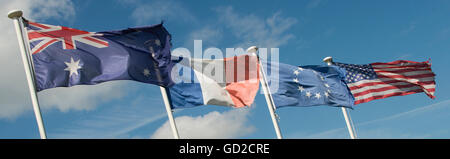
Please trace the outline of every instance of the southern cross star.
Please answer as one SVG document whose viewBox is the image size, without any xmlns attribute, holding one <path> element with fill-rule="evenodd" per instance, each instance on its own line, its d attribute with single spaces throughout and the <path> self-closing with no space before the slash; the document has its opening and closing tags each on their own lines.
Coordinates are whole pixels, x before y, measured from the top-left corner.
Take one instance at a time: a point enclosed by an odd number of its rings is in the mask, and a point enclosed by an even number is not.
<svg viewBox="0 0 450 159">
<path fill-rule="evenodd" d="M 156 38 L 155 43 L 157 46 L 161 46 L 161 43 L 159 39 L 157 39 Z"/>
<path fill-rule="evenodd" d="M 150 75 L 150 70 L 146 68 L 145 68 L 142 73 L 143 73 L 144 76 L 149 77 Z"/>
<path fill-rule="evenodd" d="M 69 77 L 73 76 L 71 75 L 73 74 L 78 75 L 78 69 L 80 69 L 83 67 L 79 66 L 80 59 L 76 61 L 74 61 L 74 60 L 71 56 L 71 61 L 69 62 L 63 62 L 65 63 L 67 67 L 63 70 L 71 72 L 69 73 Z"/>
</svg>

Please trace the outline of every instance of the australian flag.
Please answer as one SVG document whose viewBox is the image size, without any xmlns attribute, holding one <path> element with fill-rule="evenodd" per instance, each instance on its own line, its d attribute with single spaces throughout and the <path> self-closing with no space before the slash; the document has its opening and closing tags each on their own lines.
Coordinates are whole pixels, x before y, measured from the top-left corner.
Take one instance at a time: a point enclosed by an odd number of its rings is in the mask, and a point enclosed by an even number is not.
<svg viewBox="0 0 450 159">
<path fill-rule="evenodd" d="M 160 24 L 146 27 L 132 28 L 117 31 L 89 32 L 66 27 L 38 23 L 25 20 L 25 24 L 26 28 L 33 60 L 36 82 L 37 91 L 58 87 L 68 87 L 76 85 L 91 85 L 114 80 L 132 80 L 166 87 L 173 85 L 170 75 L 170 71 L 174 65 L 171 61 L 171 36 L 167 30 Z"/>
<path fill-rule="evenodd" d="M 278 76 L 270 75 L 268 81 L 270 82 L 269 87 L 274 82 L 278 82 L 278 89 L 270 88 L 275 105 L 277 108 L 289 106 L 308 106 L 325 105 L 352 108 L 354 101 L 354 99 L 345 82 L 345 70 L 335 66 L 321 66 L 317 65 L 301 66 L 294 66 L 286 64 L 271 62 L 267 62 L 265 66 L 266 68 L 270 68 L 271 74 L 274 71 L 278 71 Z"/>
</svg>

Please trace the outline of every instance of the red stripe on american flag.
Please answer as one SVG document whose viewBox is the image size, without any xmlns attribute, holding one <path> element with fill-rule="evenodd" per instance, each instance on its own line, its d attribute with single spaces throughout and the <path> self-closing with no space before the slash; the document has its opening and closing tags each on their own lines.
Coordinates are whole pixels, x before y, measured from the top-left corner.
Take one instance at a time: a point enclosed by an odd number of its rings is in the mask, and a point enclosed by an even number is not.
<svg viewBox="0 0 450 159">
<path fill-rule="evenodd" d="M 431 73 L 431 69 L 429 67 L 426 67 L 422 68 L 410 68 L 412 69 L 408 68 L 395 70 L 388 70 L 381 68 L 375 68 L 373 69 L 377 72 L 394 73 L 403 73 L 408 72 L 423 71 L 430 71 Z"/>
<path fill-rule="evenodd" d="M 375 66 L 371 66 L 375 69 L 388 68 L 425 68 L 430 66 L 427 64 L 419 64 L 417 65 L 407 65 L 403 66 L 397 65 L 389 66 L 383 65 Z"/>
<path fill-rule="evenodd" d="M 377 63 L 371 63 L 371 65 L 397 65 L 401 64 L 399 65 L 404 64 L 408 65 L 415 64 L 429 64 L 429 62 L 428 61 L 422 62 L 411 61 L 405 60 L 399 60 L 395 61 L 386 63 L 375 62 Z"/>
<path fill-rule="evenodd" d="M 386 84 L 401 83 L 406 83 L 406 82 L 395 80 L 392 80 L 388 81 L 376 82 L 364 83 L 356 86 L 348 87 L 352 90 L 353 90 L 364 87 L 369 86 L 374 86 L 382 84 Z M 435 82 L 433 81 L 427 81 L 425 82 L 418 82 L 421 84 L 419 85 L 435 84 Z"/>
<path fill-rule="evenodd" d="M 370 89 L 363 92 L 352 94 L 356 97 L 372 93 L 377 92 L 381 92 L 394 89 L 400 89 L 400 90 L 405 88 L 416 87 L 421 88 L 417 85 L 413 84 L 409 84 L 405 85 L 400 85 L 394 86 L 390 86 L 374 89 Z M 431 88 L 426 90 L 430 91 L 434 91 L 435 89 L 433 88 Z"/>
<path fill-rule="evenodd" d="M 379 75 L 377 74 L 379 78 L 397 78 L 412 79 L 423 78 L 427 77 L 431 77 L 436 76 L 432 73 L 428 73 L 430 74 L 425 74 L 413 75 L 409 76 L 399 75 Z"/>
<path fill-rule="evenodd" d="M 398 92 L 382 95 L 378 96 L 374 96 L 367 98 L 359 100 L 357 100 L 353 103 L 356 104 L 354 105 L 359 104 L 371 101 L 377 99 L 381 99 L 394 96 L 400 96 L 409 95 L 411 94 L 423 92 L 423 90 L 421 89 L 418 89 L 414 90 L 406 92 Z"/>
</svg>

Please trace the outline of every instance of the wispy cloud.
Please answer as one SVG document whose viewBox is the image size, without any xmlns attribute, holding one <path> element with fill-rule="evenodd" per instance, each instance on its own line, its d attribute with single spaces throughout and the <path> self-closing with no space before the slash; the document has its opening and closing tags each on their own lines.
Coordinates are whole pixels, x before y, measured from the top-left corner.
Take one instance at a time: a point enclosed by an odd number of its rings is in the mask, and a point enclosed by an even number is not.
<svg viewBox="0 0 450 159">
<path fill-rule="evenodd" d="M 209 47 L 226 48 L 246 48 L 253 45 L 268 48 L 276 48 L 285 45 L 293 40 L 295 40 L 296 36 L 290 32 L 291 28 L 299 21 L 296 18 L 283 16 L 282 12 L 276 12 L 267 17 L 253 14 L 248 14 L 240 13 L 231 6 L 220 6 L 222 7 L 217 7 L 212 10 L 216 15 L 215 15 L 208 19 L 202 19 L 203 23 L 187 35 L 184 41 L 183 47 L 192 48 L 194 40 L 202 40 L 203 48 Z M 225 39 L 233 39 L 231 40 L 223 41 Z"/>
<path fill-rule="evenodd" d="M 408 26 L 400 31 L 400 33 L 406 35 L 404 34 L 408 34 L 412 32 L 416 29 L 417 23 L 418 22 L 411 22 Z"/>
<path fill-rule="evenodd" d="M 310 9 L 309 10 L 316 8 L 320 5 L 324 3 L 324 0 L 313 0 L 309 1 L 310 2 L 306 5 L 306 9 Z"/>
<path fill-rule="evenodd" d="M 151 24 L 158 23 L 164 20 L 176 22 L 176 21 L 189 22 L 191 23 L 196 21 L 195 17 L 191 14 L 192 13 L 179 2 L 168 0 L 170 1 L 153 1 L 149 2 L 133 1 L 126 3 L 133 3 L 134 6 L 138 6 L 134 10 L 131 16 L 139 25 L 151 23 Z"/>
<path fill-rule="evenodd" d="M 401 54 L 394 58 L 394 59 L 403 60 L 407 60 L 409 58 L 413 57 L 413 54 L 407 53 L 403 53 Z"/>
<path fill-rule="evenodd" d="M 331 26 L 330 27 L 325 29 L 321 32 L 317 34 L 313 37 L 310 39 L 301 39 L 296 42 L 296 46 L 295 44 L 297 50 L 308 48 L 312 47 L 312 45 L 319 44 L 320 44 L 321 41 L 330 37 L 334 35 L 336 31 L 336 28 Z"/>
<path fill-rule="evenodd" d="M 208 25 L 209 26 L 205 26 L 197 30 L 195 30 L 190 33 L 185 41 L 184 47 L 193 47 L 194 43 L 194 40 L 202 40 L 202 43 L 203 47 L 214 46 L 215 48 L 219 44 L 223 37 L 223 33 L 222 30 L 219 29 Z"/>
<path fill-rule="evenodd" d="M 448 36 L 449 33 L 450 35 L 450 28 L 447 28 L 443 29 L 440 33 L 442 34 L 440 35 Z"/>
<path fill-rule="evenodd" d="M 421 107 L 411 110 L 404 112 L 399 113 L 389 116 L 381 118 L 360 123 L 355 123 L 355 128 L 357 129 L 357 134 L 359 134 L 359 137 L 368 138 L 430 138 L 434 135 L 429 133 L 424 133 L 404 132 L 399 129 L 397 129 L 390 127 L 380 127 L 369 129 L 362 129 L 365 127 L 376 124 L 390 122 L 402 119 L 410 119 L 415 117 L 421 115 L 429 113 L 434 113 L 442 109 L 446 108 L 450 108 L 450 100 L 444 100 L 444 101 L 437 103 Z M 339 128 L 328 130 L 323 132 L 317 133 L 310 135 L 306 133 L 302 132 L 298 132 L 288 135 L 295 138 L 297 137 L 308 138 L 349 138 L 346 126 L 341 128 Z M 450 115 L 447 112 L 446 116 Z M 359 132 L 358 130 L 363 130 Z M 363 136 L 360 135 L 363 134 Z"/>
<path fill-rule="evenodd" d="M 245 15 L 238 14 L 231 6 L 226 7 L 220 7 L 215 10 L 218 14 L 218 19 L 220 23 L 225 27 L 230 30 L 238 42 L 236 45 L 238 47 L 247 47 L 252 45 L 256 45 L 261 47 L 270 48 L 274 48 L 286 44 L 296 37 L 291 33 L 289 33 L 289 29 L 299 21 L 295 18 L 289 17 L 283 17 L 281 12 L 276 12 L 270 17 L 266 18 L 257 16 L 253 14 Z"/>
<path fill-rule="evenodd" d="M 356 125 L 359 126 L 363 126 L 375 123 L 388 121 L 390 120 L 394 120 L 399 118 L 403 118 L 407 117 L 410 118 L 420 114 L 429 112 L 433 111 L 450 106 L 450 100 L 445 100 L 445 101 L 421 107 L 408 111 L 396 114 L 386 117 L 369 121 L 363 122 L 359 124 Z"/>
<path fill-rule="evenodd" d="M 128 138 L 133 137 L 130 133 L 149 124 L 167 117 L 165 113 L 162 101 L 157 98 L 151 98 L 147 96 L 139 96 L 131 101 L 130 104 L 122 105 L 118 104 L 109 106 L 107 108 L 92 114 L 82 119 L 67 123 L 63 126 L 50 132 L 49 137 L 52 138 Z"/>
</svg>

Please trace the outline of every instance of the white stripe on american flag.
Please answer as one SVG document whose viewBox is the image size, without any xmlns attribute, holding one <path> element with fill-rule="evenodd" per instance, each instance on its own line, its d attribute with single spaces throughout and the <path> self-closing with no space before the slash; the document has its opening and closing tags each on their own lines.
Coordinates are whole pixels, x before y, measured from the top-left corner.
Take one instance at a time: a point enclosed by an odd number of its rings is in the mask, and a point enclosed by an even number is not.
<svg viewBox="0 0 450 159">
<path fill-rule="evenodd" d="M 428 67 L 426 64 L 420 63 L 422 64 L 405 64 L 401 65 L 397 64 L 398 65 L 388 64 L 379 64 L 377 65 L 378 64 L 373 64 L 372 67 L 375 68 L 398 68 L 396 67 L 405 68 L 413 68 Z"/>
<path fill-rule="evenodd" d="M 378 69 L 374 69 L 377 74 L 385 75 L 389 76 L 390 75 L 399 75 L 410 76 L 414 75 L 427 74 L 431 74 L 431 71 L 426 70 L 424 71 L 417 71 L 409 72 L 399 73 L 383 72 L 377 72 L 380 71 L 384 71 L 386 70 Z"/>
<path fill-rule="evenodd" d="M 384 98 L 392 96 L 410 94 L 419 92 L 423 92 L 427 93 L 430 97 L 434 97 L 435 87 L 434 74 L 431 70 L 430 66 L 426 63 L 394 63 L 395 64 L 383 63 L 376 63 L 372 64 L 372 67 L 376 73 L 380 78 L 371 80 L 364 80 L 353 83 L 348 83 L 348 86 L 355 98 L 355 104 L 371 101 L 371 100 Z"/>
<path fill-rule="evenodd" d="M 382 92 L 377 92 L 371 93 L 361 96 L 355 97 L 355 104 L 358 104 L 370 101 L 376 99 L 380 99 L 393 96 L 406 95 L 416 93 L 423 92 L 423 89 L 417 86 L 416 87 L 412 87 L 401 89 L 393 89 Z M 429 93 L 432 95 L 434 95 L 434 91 Z"/>
<path fill-rule="evenodd" d="M 375 96 L 379 96 L 388 94 L 392 93 L 401 92 L 407 92 L 409 91 L 421 89 L 421 88 L 417 86 L 413 86 L 413 87 L 404 88 L 400 89 L 392 89 L 380 92 L 374 92 L 360 96 L 355 97 L 355 101 L 359 100 L 364 99 Z M 352 92 L 353 94 L 353 91 Z"/>
<path fill-rule="evenodd" d="M 355 94 L 370 90 L 371 89 L 378 89 L 391 86 L 401 86 L 410 85 L 410 83 L 402 82 L 401 81 L 399 82 L 388 84 L 379 84 L 372 86 L 368 87 L 364 87 L 353 89 L 351 89 L 352 94 Z M 426 84 L 428 85 L 424 85 L 422 86 L 426 89 L 435 88 L 435 84 Z"/>
<path fill-rule="evenodd" d="M 374 71 L 376 69 L 381 69 L 385 71 L 401 71 L 407 69 L 405 68 L 385 68 L 373 67 Z M 408 69 L 421 70 L 427 70 L 431 68 L 427 67 L 420 67 L 418 68 L 410 68 Z"/>
<path fill-rule="evenodd" d="M 388 83 L 397 81 L 399 81 L 394 79 L 396 78 L 377 78 L 379 79 L 369 80 L 364 80 L 353 83 L 349 83 L 347 84 L 350 88 L 353 87 L 364 84 L 368 83 L 381 82 Z M 427 77 L 423 78 L 420 78 L 412 80 L 409 80 L 409 82 L 419 83 L 422 82 L 427 82 L 434 81 L 434 77 Z"/>
<path fill-rule="evenodd" d="M 430 65 L 426 62 L 419 62 L 409 61 L 400 60 L 396 61 L 387 63 L 371 63 L 372 67 L 419 67 L 417 66 L 422 67 L 424 66 L 427 67 Z"/>
</svg>

